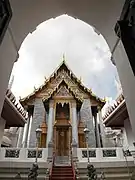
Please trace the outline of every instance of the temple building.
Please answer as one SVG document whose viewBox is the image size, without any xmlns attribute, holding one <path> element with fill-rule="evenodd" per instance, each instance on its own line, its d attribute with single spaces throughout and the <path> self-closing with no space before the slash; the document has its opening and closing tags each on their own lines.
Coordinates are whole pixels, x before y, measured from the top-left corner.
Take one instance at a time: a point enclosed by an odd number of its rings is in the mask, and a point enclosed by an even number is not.
<svg viewBox="0 0 135 180">
<path fill-rule="evenodd" d="M 134 168 L 135 166 L 134 161 L 135 157 L 134 152 L 129 149 L 124 149 L 120 144 L 121 137 L 124 139 L 124 143 L 129 145 L 133 143 L 133 140 L 131 136 L 131 129 L 128 129 L 126 124 L 129 123 L 128 116 L 123 96 L 119 96 L 117 106 L 111 108 L 104 118 L 102 118 L 102 109 L 105 103 L 105 101 L 94 95 L 91 90 L 87 88 L 82 84 L 81 80 L 77 78 L 66 64 L 65 59 L 49 78 L 45 80 L 44 84 L 37 89 L 35 87 L 33 93 L 22 99 L 19 101 L 27 113 L 26 119 L 24 127 L 19 124 L 14 124 L 8 129 L 4 129 L 4 139 L 8 140 L 8 142 L 2 142 L 0 150 L 0 179 L 4 179 L 9 180 L 14 179 L 19 176 L 23 179 L 27 179 L 33 163 L 37 162 L 39 167 L 38 174 L 38 180 L 49 179 L 65 179 L 71 177 L 71 179 L 88 179 L 87 175 L 88 173 L 87 167 L 89 158 L 96 171 L 98 178 L 104 175 L 106 180 L 110 180 L 114 179 L 119 180 L 123 179 L 127 180 L 134 176 Z M 40 126 L 41 135 L 37 142 L 36 131 L 39 126 Z M 90 130 L 86 140 L 84 130 L 86 127 Z M 17 121 L 21 122 L 20 117 Z M 123 133 L 127 129 L 127 133 Z"/>
<path fill-rule="evenodd" d="M 77 144 L 77 147 L 82 148 L 86 147 L 84 132 L 83 131 L 85 127 L 90 128 L 89 143 L 89 147 L 103 147 L 104 140 L 102 139 L 103 123 L 101 117 L 101 110 L 105 103 L 105 101 L 99 98 L 93 94 L 91 90 L 82 85 L 81 80 L 78 79 L 68 67 L 64 60 L 61 64 L 50 77 L 49 79 L 46 79 L 45 83 L 40 88 L 36 89 L 33 93 L 22 99 L 20 101 L 22 105 L 28 112 L 29 119 L 24 129 L 24 142 L 20 143 L 23 147 L 36 147 L 36 142 L 35 131 L 38 126 L 42 127 L 42 132 L 40 146 L 43 148 L 48 147 L 49 143 L 53 143 L 54 150 L 58 156 L 67 156 L 69 153 L 73 142 Z"/>
</svg>

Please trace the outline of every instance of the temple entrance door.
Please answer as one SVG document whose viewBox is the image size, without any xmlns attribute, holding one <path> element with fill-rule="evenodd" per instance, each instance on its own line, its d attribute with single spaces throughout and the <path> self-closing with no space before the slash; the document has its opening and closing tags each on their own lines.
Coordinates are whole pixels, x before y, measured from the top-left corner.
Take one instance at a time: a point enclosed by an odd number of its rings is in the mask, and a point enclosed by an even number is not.
<svg viewBox="0 0 135 180">
<path fill-rule="evenodd" d="M 69 142 L 70 138 L 69 140 L 70 136 L 69 127 L 64 127 L 64 126 L 62 127 L 56 127 L 56 150 L 57 156 L 69 156 L 70 144 L 70 140 Z"/>
</svg>

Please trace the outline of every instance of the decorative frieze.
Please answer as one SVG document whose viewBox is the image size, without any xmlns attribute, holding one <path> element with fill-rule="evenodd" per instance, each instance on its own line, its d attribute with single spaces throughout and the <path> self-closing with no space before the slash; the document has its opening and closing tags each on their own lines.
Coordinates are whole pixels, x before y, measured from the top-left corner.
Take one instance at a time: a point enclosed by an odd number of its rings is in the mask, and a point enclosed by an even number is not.
<svg viewBox="0 0 135 180">
<path fill-rule="evenodd" d="M 10 150 L 6 149 L 5 158 L 19 158 L 19 156 L 20 150 L 16 149 L 8 149 Z"/>
<path fill-rule="evenodd" d="M 103 153 L 103 157 L 116 157 L 116 150 L 104 150 L 102 151 Z"/>
<path fill-rule="evenodd" d="M 89 150 L 89 157 L 95 158 L 96 156 L 96 150 Z M 87 158 L 87 150 L 82 150 L 82 158 Z"/>
<path fill-rule="evenodd" d="M 27 158 L 36 158 L 36 150 L 28 150 Z M 42 150 L 38 150 L 38 158 L 42 158 Z"/>
<path fill-rule="evenodd" d="M 125 157 L 130 156 L 132 156 L 131 152 L 128 150 L 130 149 L 126 150 L 123 150 L 123 154 Z"/>
</svg>

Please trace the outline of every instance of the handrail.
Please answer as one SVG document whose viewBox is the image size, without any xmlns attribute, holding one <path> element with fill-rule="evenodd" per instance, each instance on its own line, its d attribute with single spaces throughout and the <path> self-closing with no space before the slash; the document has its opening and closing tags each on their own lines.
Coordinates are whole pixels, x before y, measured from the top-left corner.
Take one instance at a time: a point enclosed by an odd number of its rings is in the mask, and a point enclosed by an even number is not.
<svg viewBox="0 0 135 180">
<path fill-rule="evenodd" d="M 73 161 L 72 152 L 71 155 L 71 164 L 73 175 L 73 180 L 76 180 L 76 176 L 74 163 Z"/>
<path fill-rule="evenodd" d="M 52 180 L 52 172 L 55 160 L 55 153 L 53 153 L 53 157 L 52 164 L 49 175 L 49 179 Z"/>
</svg>

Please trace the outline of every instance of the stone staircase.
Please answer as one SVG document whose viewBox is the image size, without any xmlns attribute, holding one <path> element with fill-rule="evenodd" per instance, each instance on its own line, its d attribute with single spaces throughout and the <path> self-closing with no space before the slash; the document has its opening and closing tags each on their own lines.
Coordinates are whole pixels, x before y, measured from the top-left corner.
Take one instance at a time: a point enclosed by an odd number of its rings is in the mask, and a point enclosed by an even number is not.
<svg viewBox="0 0 135 180">
<path fill-rule="evenodd" d="M 65 180 L 74 180 L 73 172 L 72 167 L 73 166 L 53 166 L 52 171 L 52 175 L 51 180 L 62 180 L 60 179 Z"/>
<path fill-rule="evenodd" d="M 75 180 L 74 176 L 73 167 L 72 167 L 70 158 L 67 156 L 56 156 L 54 162 L 54 164 L 52 168 L 52 172 L 51 175 L 50 180 Z"/>
<path fill-rule="evenodd" d="M 71 164 L 70 160 L 68 156 L 56 156 L 55 159 L 55 163 L 54 161 L 55 166 L 70 166 Z"/>
</svg>

